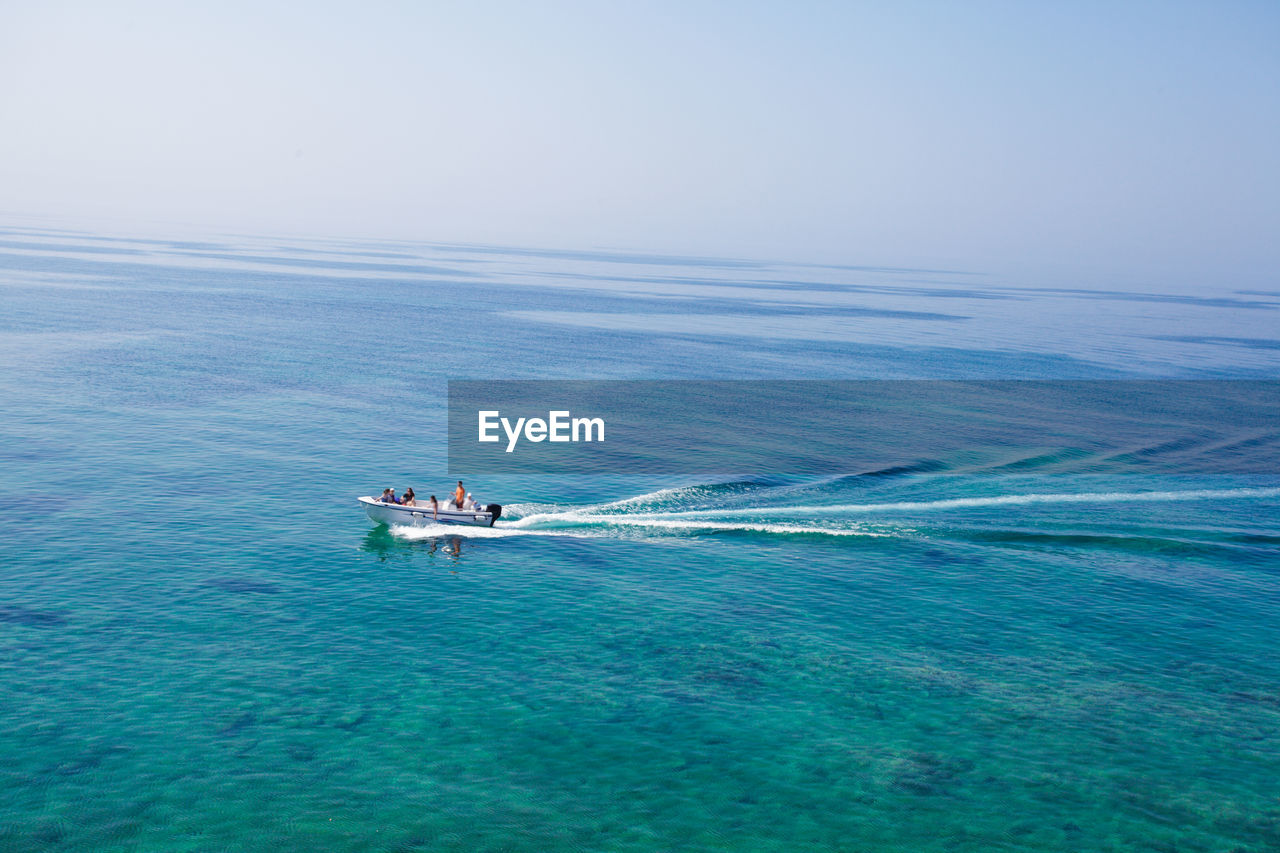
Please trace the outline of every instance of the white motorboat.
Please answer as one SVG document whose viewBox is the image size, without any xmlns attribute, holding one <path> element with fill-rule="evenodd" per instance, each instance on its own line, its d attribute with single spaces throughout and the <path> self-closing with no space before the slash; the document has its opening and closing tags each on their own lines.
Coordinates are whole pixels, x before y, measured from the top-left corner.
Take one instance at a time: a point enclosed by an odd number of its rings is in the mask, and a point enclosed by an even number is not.
<svg viewBox="0 0 1280 853">
<path fill-rule="evenodd" d="M 371 496 L 363 496 L 358 498 L 371 520 L 389 525 L 461 524 L 475 526 L 490 526 L 501 516 L 502 506 L 497 504 L 489 504 L 483 507 L 477 506 L 471 510 L 457 510 L 452 503 L 442 504 L 433 515 L 430 505 L 406 506 L 383 502 Z"/>
</svg>

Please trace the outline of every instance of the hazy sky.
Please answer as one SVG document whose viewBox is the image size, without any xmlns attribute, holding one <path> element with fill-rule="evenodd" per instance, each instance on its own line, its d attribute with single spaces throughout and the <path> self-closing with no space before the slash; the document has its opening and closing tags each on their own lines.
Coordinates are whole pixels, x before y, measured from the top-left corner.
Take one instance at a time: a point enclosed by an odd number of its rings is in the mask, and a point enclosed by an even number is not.
<svg viewBox="0 0 1280 853">
<path fill-rule="evenodd" d="M 199 223 L 228 229 L 588 248 L 599 246 L 853 263 L 948 264 L 980 269 L 1115 270 L 1119 275 L 1203 277 L 1207 286 L 1275 281 L 1280 255 L 1280 2 L 1252 2 L 687 2 L 240 3 L 0 2 L 0 216 L 32 214 Z"/>
</svg>

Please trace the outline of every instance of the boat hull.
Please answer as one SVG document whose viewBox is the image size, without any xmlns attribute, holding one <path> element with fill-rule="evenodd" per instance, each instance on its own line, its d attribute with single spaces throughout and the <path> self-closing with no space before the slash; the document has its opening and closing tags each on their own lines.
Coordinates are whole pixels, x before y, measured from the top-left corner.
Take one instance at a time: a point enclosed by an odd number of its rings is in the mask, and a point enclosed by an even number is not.
<svg viewBox="0 0 1280 853">
<path fill-rule="evenodd" d="M 434 517 L 430 507 L 416 506 L 409 507 L 392 504 L 382 503 L 371 497 L 360 497 L 359 501 L 372 521 L 389 525 L 424 526 L 438 524 L 477 526 L 491 526 L 500 512 L 490 512 L 487 508 L 483 510 L 463 511 L 439 508 Z"/>
</svg>

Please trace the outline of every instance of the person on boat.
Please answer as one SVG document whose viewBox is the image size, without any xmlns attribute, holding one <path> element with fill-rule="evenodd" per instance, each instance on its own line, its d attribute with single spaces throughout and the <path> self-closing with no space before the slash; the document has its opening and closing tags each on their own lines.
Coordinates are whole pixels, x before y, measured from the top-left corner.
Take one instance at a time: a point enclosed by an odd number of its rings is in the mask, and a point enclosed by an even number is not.
<svg viewBox="0 0 1280 853">
<path fill-rule="evenodd" d="M 411 486 L 405 490 L 400 502 L 403 506 L 417 506 L 414 492 Z"/>
<path fill-rule="evenodd" d="M 438 518 L 438 503 L 437 499 L 435 495 L 430 495 L 430 505 L 432 509 L 433 516 L 433 520 Z"/>
<path fill-rule="evenodd" d="M 463 486 L 463 482 L 459 479 L 454 495 L 454 504 L 457 509 L 462 510 L 466 496 L 466 492 Z"/>
<path fill-rule="evenodd" d="M 399 502 L 391 488 L 386 488 L 378 500 L 384 503 L 398 504 Z"/>
<path fill-rule="evenodd" d="M 476 503 L 471 493 L 467 493 L 464 503 L 463 509 L 468 510 L 472 510 L 476 508 Z"/>
</svg>

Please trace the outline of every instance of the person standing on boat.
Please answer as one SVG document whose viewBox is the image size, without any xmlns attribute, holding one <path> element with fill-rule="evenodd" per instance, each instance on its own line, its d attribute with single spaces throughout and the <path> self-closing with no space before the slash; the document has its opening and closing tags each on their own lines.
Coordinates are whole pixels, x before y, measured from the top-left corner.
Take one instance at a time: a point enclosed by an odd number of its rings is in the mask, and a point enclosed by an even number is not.
<svg viewBox="0 0 1280 853">
<path fill-rule="evenodd" d="M 437 499 L 435 495 L 430 495 L 430 505 L 432 509 L 433 516 L 433 520 L 436 520 L 438 517 L 438 503 Z"/>
<path fill-rule="evenodd" d="M 463 486 L 463 482 L 459 479 L 454 495 L 454 503 L 456 508 L 460 510 L 463 508 L 465 500 L 466 494 L 465 490 Z"/>
</svg>

